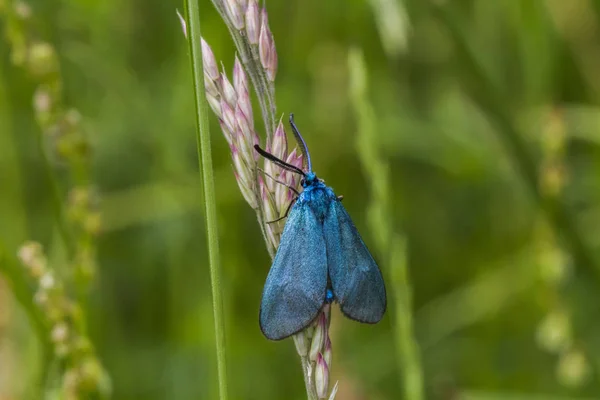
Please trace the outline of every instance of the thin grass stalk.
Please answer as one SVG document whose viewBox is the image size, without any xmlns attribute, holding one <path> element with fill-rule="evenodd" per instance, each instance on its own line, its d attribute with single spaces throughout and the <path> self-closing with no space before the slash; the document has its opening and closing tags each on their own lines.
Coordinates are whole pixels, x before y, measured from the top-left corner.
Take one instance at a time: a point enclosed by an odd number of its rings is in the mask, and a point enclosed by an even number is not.
<svg viewBox="0 0 600 400">
<path fill-rule="evenodd" d="M 8 254 L 3 254 L 0 267 L 12 281 L 12 287 L 20 302 L 24 305 L 39 333 L 43 335 L 42 374 L 39 385 L 32 385 L 32 390 L 48 390 L 62 380 L 60 391 L 66 397 L 83 396 L 95 393 L 100 398 L 110 397 L 111 388 L 110 379 L 96 356 L 86 331 L 86 306 L 88 285 L 95 273 L 93 237 L 97 234 L 100 220 L 99 214 L 92 212 L 88 167 L 89 151 L 88 143 L 80 127 L 80 116 L 76 109 L 66 107 L 62 94 L 62 78 L 59 59 L 55 49 L 51 44 L 37 37 L 32 10 L 27 3 L 9 1 L 1 10 L 12 63 L 26 72 L 36 87 L 33 97 L 34 115 L 39 127 L 36 138 L 36 144 L 51 186 L 53 214 L 64 246 L 68 254 L 67 265 L 73 269 L 75 277 L 74 281 L 66 281 L 56 273 L 55 265 L 49 266 L 48 260 L 39 243 L 27 242 L 20 246 L 18 253 L 21 266 Z M 77 186 L 71 188 L 66 206 L 59 178 L 54 172 L 51 155 L 64 162 L 71 178 Z M 65 283 L 76 284 L 77 302 L 65 295 Z M 28 300 L 24 298 L 23 289 L 30 289 L 34 283 L 37 287 L 34 297 Z M 76 358 L 71 351 L 79 338 L 89 344 L 79 349 Z M 40 249 L 34 260 L 30 250 Z M 23 276 L 24 271 L 28 275 L 29 281 Z"/>
<path fill-rule="evenodd" d="M 18 3 L 14 1 L 8 1 L 0 11 L 3 17 L 4 31 L 8 44 L 8 48 L 11 54 L 11 60 L 13 64 L 24 69 L 33 79 L 37 84 L 42 83 L 49 84 L 55 94 L 60 97 L 62 85 L 59 69 L 54 59 L 46 54 L 45 59 L 39 60 L 36 68 L 31 66 L 36 64 L 32 53 L 36 43 L 39 49 L 44 42 L 34 42 L 29 36 L 28 30 L 34 31 L 29 24 L 31 10 L 26 3 L 19 4 L 26 10 L 25 15 L 21 15 L 16 11 Z M 51 205 L 55 222 L 69 258 L 72 258 L 75 253 L 72 231 L 67 224 L 63 205 L 64 199 L 59 181 L 47 152 L 44 147 L 44 127 L 40 126 L 36 133 L 36 147 L 44 166 L 44 172 L 51 187 Z M 50 70 L 56 68 L 53 72 L 46 71 L 37 75 L 31 70 L 41 69 L 40 65 Z M 25 65 L 25 54 L 30 58 L 29 65 Z"/>
<path fill-rule="evenodd" d="M 43 162 L 46 175 L 51 186 L 52 196 L 52 204 L 53 214 L 57 228 L 68 255 L 69 259 L 72 259 L 75 253 L 75 248 L 70 228 L 67 225 L 63 206 L 64 202 L 59 182 L 46 152 L 44 148 L 43 141 L 42 132 L 38 130 L 36 139 L 39 154 Z"/>
<path fill-rule="evenodd" d="M 17 261 L 9 251 L 7 244 L 0 240 L 0 274 L 7 278 L 7 282 L 12 294 L 28 315 L 29 320 L 43 346 L 44 352 L 53 352 L 48 339 L 48 329 L 45 324 L 44 319 L 39 310 L 34 304 L 29 285 Z M 3 117 L 3 128 L 7 128 L 3 133 L 6 135 L 11 135 L 10 131 L 14 129 L 11 117 L 13 113 L 9 102 L 9 106 L 6 113 Z M 4 102 L 4 90 L 8 83 L 5 79 L 5 71 L 0 68 L 0 102 Z M 23 202 L 22 197 L 15 201 Z"/>
<path fill-rule="evenodd" d="M 27 314 L 28 320 L 31 323 L 41 347 L 39 374 L 37 378 L 37 385 L 33 385 L 28 392 L 34 398 L 42 398 L 45 390 L 45 383 L 51 363 L 54 357 L 53 348 L 52 344 L 49 339 L 49 330 L 44 317 L 32 298 L 29 284 L 22 273 L 22 268 L 14 258 L 8 253 L 4 244 L 0 242 L 0 274 L 5 275 L 12 294 Z"/>
<path fill-rule="evenodd" d="M 394 326 L 396 333 L 395 338 L 397 355 L 402 376 L 404 397 L 407 400 L 421 400 L 425 398 L 424 389 L 423 374 L 420 357 L 420 348 L 416 340 L 414 332 L 414 320 L 412 312 L 412 290 L 408 274 L 405 238 L 395 234 L 391 243 L 390 266 L 394 267 L 391 273 L 392 285 L 395 290 L 395 299 L 396 305 Z"/>
<path fill-rule="evenodd" d="M 546 315 L 538 325 L 536 334 L 538 346 L 557 357 L 556 377 L 559 383 L 567 388 L 574 389 L 582 387 L 591 377 L 589 362 L 589 350 L 585 351 L 581 343 L 581 331 L 576 337 L 573 319 L 573 308 L 568 299 L 564 298 L 563 287 L 568 279 L 570 261 L 563 249 L 556 233 L 549 225 L 545 216 L 541 215 L 536 222 L 535 243 L 541 288 L 544 298 L 548 298 Z M 540 191 L 547 198 L 558 200 L 563 194 L 568 184 L 569 173 L 565 160 L 567 141 L 566 126 L 562 109 L 551 109 L 541 133 L 540 141 L 542 157 L 540 165 Z M 571 360 L 576 360 L 581 367 L 573 370 L 563 367 L 570 364 Z M 568 374 L 567 370 L 576 371 Z"/>
<path fill-rule="evenodd" d="M 304 382 L 308 400 L 319 400 L 316 394 L 316 390 L 314 386 L 314 382 L 312 382 L 309 372 L 312 368 L 310 360 L 305 356 L 301 356 L 301 362 L 303 373 Z"/>
<path fill-rule="evenodd" d="M 30 289 L 29 284 L 25 278 L 18 263 L 8 251 L 7 245 L 0 239 L 0 275 L 4 277 L 11 294 L 26 313 L 28 320 L 31 325 L 40 344 L 41 351 L 39 371 L 35 382 L 26 394 L 32 398 L 42 398 L 44 394 L 44 383 L 47 371 L 53 356 L 53 349 L 49 339 L 49 330 L 45 323 L 44 317 L 34 303 Z M 2 127 L 7 136 L 12 136 L 12 130 L 14 129 L 11 118 L 12 114 L 10 104 L 11 103 L 7 103 L 6 113 L 2 122 Z M 0 104 L 4 103 L 5 90 L 7 85 L 5 77 L 7 72 L 0 68 Z M 15 236 L 20 237 L 19 233 L 12 231 Z M 22 202 L 22 198 L 17 200 Z"/>
<path fill-rule="evenodd" d="M 255 89 L 265 127 L 267 138 L 271 138 L 275 130 L 276 123 L 274 101 L 271 97 L 263 96 L 263 93 L 270 93 L 270 89 L 266 83 L 260 68 L 256 68 L 256 62 L 257 58 L 253 55 L 248 45 L 235 29 L 232 29 L 229 24 L 226 24 L 229 29 L 236 48 L 240 54 L 242 62 L 246 68 Z"/>
<path fill-rule="evenodd" d="M 398 366 L 401 374 L 404 400 L 424 400 L 423 385 L 423 377 L 418 344 L 414 336 L 412 312 L 412 293 L 407 266 L 405 240 L 401 234 L 395 233 L 389 217 L 391 213 L 391 198 L 389 186 L 389 167 L 381 154 L 380 146 L 377 135 L 375 111 L 368 100 L 368 75 L 361 50 L 352 49 L 348 61 L 350 76 L 350 90 L 352 102 L 358 121 L 357 149 L 362 166 L 371 184 L 371 202 L 368 213 L 370 227 L 375 237 L 377 247 L 389 269 L 395 301 L 394 336 L 396 344 Z"/>
<path fill-rule="evenodd" d="M 219 399 L 224 400 L 228 398 L 227 389 L 225 346 L 223 312 L 219 257 L 216 204 L 212 163 L 208 114 L 208 109 L 205 94 L 203 68 L 201 47 L 200 10 L 198 0 L 186 0 L 186 8 L 187 24 L 189 31 L 189 38 L 188 42 L 195 95 L 196 121 L 197 125 L 196 134 L 198 158 L 201 172 L 201 179 L 203 184 L 210 270 L 216 343 L 217 363 L 219 387 Z"/>
<path fill-rule="evenodd" d="M 0 243 L 0 273 L 3 273 L 8 279 L 7 281 L 12 294 L 21 305 L 28 315 L 30 321 L 41 342 L 51 348 L 48 339 L 48 329 L 39 309 L 34 304 L 29 284 L 23 275 L 20 267 L 17 261 L 12 259 L 6 249 L 3 243 Z"/>
<path fill-rule="evenodd" d="M 266 101 L 268 108 L 268 113 L 272 127 L 270 132 L 274 132 L 276 124 L 276 111 L 275 92 L 274 85 L 270 83 L 265 73 L 264 69 L 260 68 L 253 68 L 256 70 L 257 80 L 259 80 L 262 87 L 265 88 L 264 92 L 266 95 Z M 252 49 L 250 45 L 246 41 L 242 40 L 247 50 L 245 51 L 249 51 L 252 57 L 253 65 L 260 65 L 259 55 L 257 49 Z"/>
</svg>

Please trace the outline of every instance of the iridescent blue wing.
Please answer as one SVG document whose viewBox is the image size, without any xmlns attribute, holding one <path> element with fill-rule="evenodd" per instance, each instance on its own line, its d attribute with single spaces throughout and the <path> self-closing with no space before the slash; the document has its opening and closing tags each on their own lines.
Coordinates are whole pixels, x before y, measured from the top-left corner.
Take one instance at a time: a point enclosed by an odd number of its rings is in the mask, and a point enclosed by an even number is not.
<svg viewBox="0 0 600 400">
<path fill-rule="evenodd" d="M 287 219 L 278 249 L 264 287 L 259 317 L 261 330 L 268 339 L 279 340 L 298 332 L 310 324 L 316 317 L 325 300 L 327 280 L 327 259 L 322 224 L 318 222 L 314 213 L 307 202 L 297 202 L 291 210 Z"/>
<path fill-rule="evenodd" d="M 386 308 L 386 292 L 381 272 L 359 234 L 350 217 L 340 201 L 336 199 L 332 201 L 325 219 L 323 229 L 326 245 L 329 274 L 334 294 L 344 315 L 357 321 L 369 323 L 377 323 L 382 317 Z"/>
</svg>

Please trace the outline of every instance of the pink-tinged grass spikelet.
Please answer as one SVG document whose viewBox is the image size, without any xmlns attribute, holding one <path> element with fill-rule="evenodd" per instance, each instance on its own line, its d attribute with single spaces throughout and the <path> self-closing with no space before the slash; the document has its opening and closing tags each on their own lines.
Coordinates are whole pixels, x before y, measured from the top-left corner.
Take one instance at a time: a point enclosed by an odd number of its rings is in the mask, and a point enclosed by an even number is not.
<svg viewBox="0 0 600 400">
<path fill-rule="evenodd" d="M 316 358 L 315 379 L 315 384 L 318 398 L 322 399 L 326 398 L 328 393 L 329 379 L 329 369 L 327 364 L 321 353 L 318 353 Z"/>
<path fill-rule="evenodd" d="M 237 0 L 225 0 L 223 1 L 227 15 L 229 18 L 229 20 L 238 31 L 244 29 L 244 20 L 243 15 L 242 8 Z"/>
<path fill-rule="evenodd" d="M 232 81 L 229 80 L 225 72 L 204 71 L 209 83 L 206 87 L 208 101 L 219 120 L 223 133 L 230 145 L 235 178 L 246 201 L 256 212 L 269 254 L 273 257 L 278 246 L 285 221 L 284 215 L 295 198 L 295 190 L 300 190 L 300 177 L 281 168 L 270 162 L 259 161 L 258 153 L 253 150 L 254 145 L 260 143 L 260 133 L 264 134 L 265 149 L 277 157 L 302 169 L 303 158 L 299 150 L 289 147 L 282 121 L 275 121 L 275 100 L 274 81 L 276 76 L 278 60 L 274 39 L 268 23 L 267 9 L 259 9 L 258 0 L 212 0 L 229 29 L 238 52 L 233 67 Z M 323 374 L 323 367 L 326 363 L 324 356 L 331 357 L 331 345 L 328 333 L 329 319 L 329 307 L 325 306 L 314 325 L 295 335 L 294 340 L 301 359 L 308 399 L 317 400 L 317 394 L 315 374 L 318 354 L 322 360 L 320 380 L 322 394 L 326 392 L 328 376 Z M 265 130 L 261 132 L 256 127 L 250 95 L 250 85 L 254 86 Z M 216 67 L 217 61 L 209 57 L 214 54 L 208 50 L 209 54 L 207 62 Z"/>
<path fill-rule="evenodd" d="M 258 4 L 257 0 L 249 0 L 248 5 L 245 16 L 247 37 L 250 44 L 253 45 L 257 45 L 259 41 L 260 25 L 260 13 Z"/>
</svg>

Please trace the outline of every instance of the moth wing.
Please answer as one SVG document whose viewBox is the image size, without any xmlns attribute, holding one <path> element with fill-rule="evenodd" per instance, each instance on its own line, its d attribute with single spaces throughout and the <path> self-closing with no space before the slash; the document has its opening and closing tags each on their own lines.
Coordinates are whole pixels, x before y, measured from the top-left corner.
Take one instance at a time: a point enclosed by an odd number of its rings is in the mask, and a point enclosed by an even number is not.
<svg viewBox="0 0 600 400">
<path fill-rule="evenodd" d="M 383 279 L 380 271 L 347 212 L 339 200 L 333 200 L 330 206 L 324 222 L 323 230 L 326 244 L 329 273 L 334 294 L 344 315 L 359 322 L 376 323 L 383 317 L 386 307 L 386 293 Z"/>
<path fill-rule="evenodd" d="M 323 232 L 323 225 L 319 223 L 308 203 L 296 203 L 290 211 L 273 264 L 269 272 L 263 291 L 259 319 L 262 332 L 268 339 L 279 340 L 287 337 L 305 328 L 315 319 L 324 302 L 327 282 L 327 260 Z"/>
</svg>

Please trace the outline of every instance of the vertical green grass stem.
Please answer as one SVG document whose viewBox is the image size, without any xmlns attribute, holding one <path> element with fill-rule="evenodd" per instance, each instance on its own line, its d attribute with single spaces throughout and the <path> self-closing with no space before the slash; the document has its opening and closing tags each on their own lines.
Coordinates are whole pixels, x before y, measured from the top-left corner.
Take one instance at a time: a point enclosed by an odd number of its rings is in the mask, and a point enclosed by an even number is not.
<svg viewBox="0 0 600 400">
<path fill-rule="evenodd" d="M 215 328 L 219 391 L 220 400 L 227 400 L 226 363 L 223 312 L 220 272 L 216 207 L 211 151 L 207 104 L 205 94 L 202 59 L 201 49 L 200 12 L 198 0 L 187 0 L 186 5 L 186 13 L 189 38 L 188 42 L 194 87 L 197 129 L 196 128 L 197 148 L 201 178 L 203 185 L 208 242 L 209 262 L 213 302 L 213 308 Z"/>
<path fill-rule="evenodd" d="M 376 246 L 389 272 L 388 274 L 395 302 L 394 329 L 398 364 L 403 391 L 403 400 L 424 400 L 423 377 L 419 347 L 413 331 L 412 304 L 412 293 L 406 261 L 406 250 L 403 236 L 395 231 L 389 221 L 391 196 L 389 185 L 390 180 L 389 167 L 382 154 L 377 132 L 375 111 L 368 99 L 367 71 L 362 52 L 353 48 L 349 55 L 348 64 L 350 75 L 350 87 L 351 99 L 358 122 L 357 148 L 360 161 L 371 186 L 371 202 L 368 213 L 371 230 L 375 238 Z"/>
</svg>

